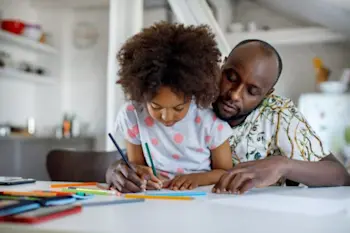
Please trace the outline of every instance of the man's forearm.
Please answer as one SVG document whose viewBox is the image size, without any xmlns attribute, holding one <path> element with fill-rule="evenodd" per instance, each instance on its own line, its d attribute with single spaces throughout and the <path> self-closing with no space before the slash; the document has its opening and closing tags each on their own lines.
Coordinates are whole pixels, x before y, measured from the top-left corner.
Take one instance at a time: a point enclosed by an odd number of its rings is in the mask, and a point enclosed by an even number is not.
<svg viewBox="0 0 350 233">
<path fill-rule="evenodd" d="M 290 159 L 286 159 L 285 163 L 284 176 L 287 179 L 310 186 L 346 186 L 350 186 L 350 178 L 349 174 L 343 166 L 337 161 L 335 157 L 331 154 L 322 160 L 318 162 L 311 162 L 294 160 Z"/>
</svg>

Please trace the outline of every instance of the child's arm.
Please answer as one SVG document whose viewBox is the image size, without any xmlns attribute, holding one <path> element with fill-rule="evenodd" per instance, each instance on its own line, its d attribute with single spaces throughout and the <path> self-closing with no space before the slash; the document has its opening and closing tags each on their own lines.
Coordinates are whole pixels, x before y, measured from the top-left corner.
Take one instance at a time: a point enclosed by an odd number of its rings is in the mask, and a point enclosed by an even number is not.
<svg viewBox="0 0 350 233">
<path fill-rule="evenodd" d="M 123 106 L 121 108 L 117 116 L 116 123 L 115 127 L 117 132 L 121 134 L 125 140 L 126 144 L 127 153 L 128 159 L 133 165 L 135 169 L 136 173 L 144 181 L 146 187 L 146 182 L 149 187 L 160 188 L 159 184 L 162 182 L 152 174 L 152 169 L 147 166 L 145 160 L 142 149 L 142 142 L 140 136 L 140 131 L 138 123 L 137 111 L 130 101 Z M 128 180 L 127 173 L 122 173 Z M 121 184 L 122 186 L 126 184 Z M 141 188 L 143 189 L 147 187 Z M 158 185 L 152 185 L 157 184 Z"/>
<path fill-rule="evenodd" d="M 138 165 L 146 165 L 146 162 L 143 153 L 142 146 L 140 145 L 135 144 L 128 142 L 130 141 L 125 140 L 126 147 L 127 151 L 128 159 L 131 163 Z"/>
<path fill-rule="evenodd" d="M 135 167 L 136 173 L 141 179 L 146 180 L 147 180 L 147 189 L 152 189 L 157 188 L 155 189 L 160 189 L 162 184 L 161 183 L 160 179 L 153 175 L 152 169 L 151 168 L 147 166 L 143 153 L 142 147 L 141 145 L 133 144 L 125 140 L 128 158 L 128 159 L 131 163 L 136 165 Z"/>
<path fill-rule="evenodd" d="M 199 173 L 195 173 L 176 177 L 168 184 L 168 188 L 175 190 L 179 190 L 192 189 L 196 188 L 198 186 L 202 186 L 211 185 L 217 183 L 223 174 L 233 167 L 231 151 L 229 143 L 227 139 L 223 144 L 212 150 L 211 149 L 212 170 L 207 172 Z"/>
</svg>

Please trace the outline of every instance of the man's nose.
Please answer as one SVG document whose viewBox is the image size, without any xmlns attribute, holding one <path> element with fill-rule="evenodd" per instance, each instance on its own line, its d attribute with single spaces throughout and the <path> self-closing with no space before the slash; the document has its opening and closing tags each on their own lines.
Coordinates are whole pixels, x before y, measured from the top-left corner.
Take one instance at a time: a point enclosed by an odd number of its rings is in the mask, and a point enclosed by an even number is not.
<svg viewBox="0 0 350 233">
<path fill-rule="evenodd" d="M 234 101 L 239 101 L 237 102 L 241 101 L 244 89 L 243 85 L 240 85 L 236 87 L 231 89 L 230 92 L 231 90 L 230 97 L 231 95 L 231 100 Z"/>
</svg>

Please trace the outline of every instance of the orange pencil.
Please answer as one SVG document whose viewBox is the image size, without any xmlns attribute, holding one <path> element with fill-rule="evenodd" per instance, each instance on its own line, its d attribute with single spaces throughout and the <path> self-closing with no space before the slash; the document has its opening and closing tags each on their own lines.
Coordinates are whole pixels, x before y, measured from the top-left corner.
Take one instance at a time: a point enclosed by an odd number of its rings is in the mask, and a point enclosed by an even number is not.
<svg viewBox="0 0 350 233">
<path fill-rule="evenodd" d="M 59 196 L 58 194 L 54 193 L 45 193 L 41 192 L 25 191 L 2 191 L 0 194 L 4 195 L 19 196 L 23 196 L 40 197 L 52 197 Z"/>
<path fill-rule="evenodd" d="M 65 183 L 57 184 L 53 184 L 49 187 L 54 188 L 59 188 L 72 187 L 87 186 L 93 186 L 97 185 L 97 182 L 85 182 L 81 183 Z"/>
<path fill-rule="evenodd" d="M 165 200 L 193 200 L 193 198 L 192 197 L 182 196 L 154 196 L 148 195 L 130 194 L 125 194 L 124 197 L 127 198 L 147 199 Z"/>
</svg>

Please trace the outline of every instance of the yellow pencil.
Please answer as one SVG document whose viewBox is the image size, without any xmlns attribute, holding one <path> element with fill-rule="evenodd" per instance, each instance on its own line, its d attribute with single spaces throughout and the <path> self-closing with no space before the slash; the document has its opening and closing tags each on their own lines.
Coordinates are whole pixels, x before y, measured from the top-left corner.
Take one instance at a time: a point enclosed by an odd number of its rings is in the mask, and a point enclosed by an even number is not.
<svg viewBox="0 0 350 233">
<path fill-rule="evenodd" d="M 65 183 L 51 184 L 50 188 L 59 188 L 72 187 L 89 186 L 96 186 L 97 184 L 97 182 L 85 182 L 81 183 Z"/>
<path fill-rule="evenodd" d="M 148 195 L 130 194 L 125 194 L 124 197 L 127 198 L 147 199 L 167 200 L 193 200 L 193 198 L 192 197 L 182 196 L 154 196 Z"/>
</svg>

